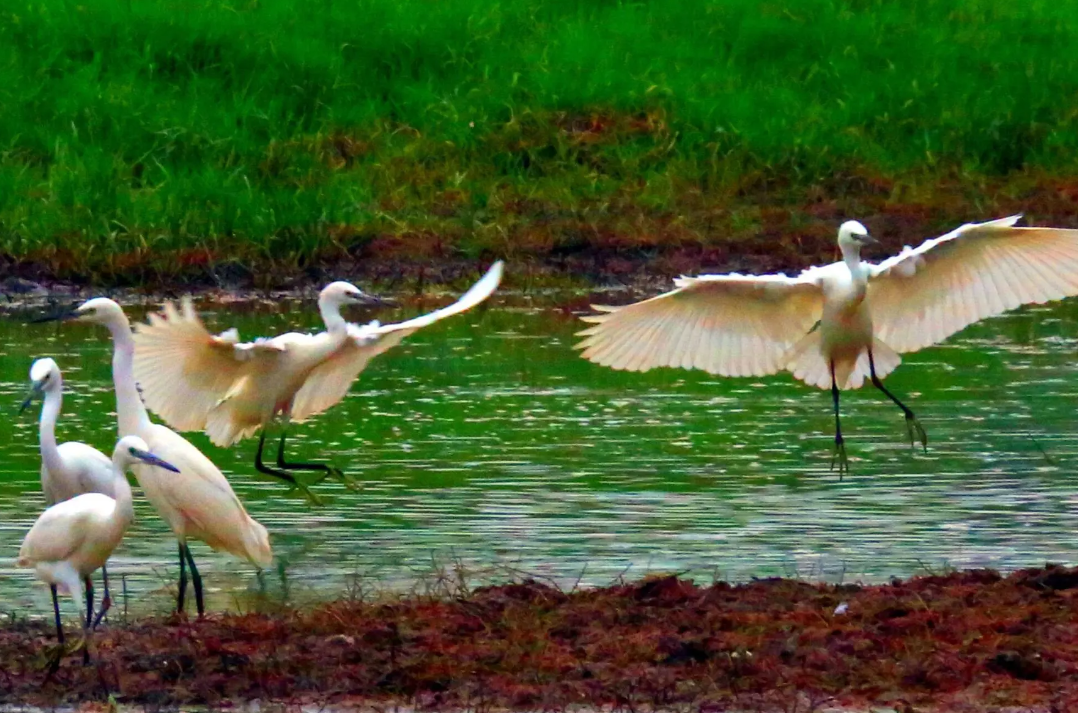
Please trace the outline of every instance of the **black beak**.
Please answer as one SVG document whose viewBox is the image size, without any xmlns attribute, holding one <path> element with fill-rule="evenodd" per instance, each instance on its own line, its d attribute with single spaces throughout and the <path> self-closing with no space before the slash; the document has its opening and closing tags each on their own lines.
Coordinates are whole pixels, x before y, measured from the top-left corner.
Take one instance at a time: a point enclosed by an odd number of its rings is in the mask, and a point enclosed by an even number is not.
<svg viewBox="0 0 1078 713">
<path fill-rule="evenodd" d="M 356 297 L 356 303 L 366 306 L 377 307 L 393 307 L 397 306 L 396 301 L 390 299 L 364 293 L 362 293 Z"/>
<path fill-rule="evenodd" d="M 28 320 L 28 323 L 33 324 L 57 321 L 63 321 L 76 318 L 79 314 L 76 308 L 73 306 L 64 309 L 56 313 L 42 316 Z"/>
<path fill-rule="evenodd" d="M 870 235 L 866 234 L 859 239 L 863 244 L 870 245 L 879 245 L 881 242 Z"/>
<path fill-rule="evenodd" d="M 136 449 L 132 449 L 131 454 L 147 463 L 176 473 L 180 473 L 179 469 L 167 462 L 148 452 Z"/>
</svg>

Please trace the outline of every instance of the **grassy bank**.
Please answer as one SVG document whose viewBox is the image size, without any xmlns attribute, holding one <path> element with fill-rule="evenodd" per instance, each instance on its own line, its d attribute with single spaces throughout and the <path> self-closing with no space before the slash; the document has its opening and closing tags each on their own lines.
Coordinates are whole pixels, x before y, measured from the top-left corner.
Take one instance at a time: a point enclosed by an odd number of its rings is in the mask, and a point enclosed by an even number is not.
<svg viewBox="0 0 1078 713">
<path fill-rule="evenodd" d="M 341 710 L 350 705 L 461 710 L 595 710 L 812 711 L 845 704 L 861 709 L 876 705 L 902 711 L 1073 710 L 1078 698 L 1078 640 L 1076 633 L 1078 570 L 1051 567 L 1017 572 L 1005 578 L 986 569 L 873 586 L 824 586 L 774 578 L 737 586 L 719 583 L 704 587 L 671 576 L 569 593 L 533 581 L 461 591 L 452 596 L 420 596 L 382 601 L 344 601 L 303 611 L 216 616 L 200 621 L 148 619 L 99 631 L 96 666 L 83 667 L 79 656 L 69 656 L 55 676 L 47 677 L 26 652 L 40 650 L 52 635 L 50 623 L 9 623 L 0 628 L 0 701 L 49 706 L 104 699 L 107 695 L 152 709 L 199 704 L 216 710 L 247 701 L 304 703 Z"/>
<path fill-rule="evenodd" d="M 823 251 L 835 221 L 847 212 L 877 216 L 902 240 L 968 218 L 1023 207 L 1055 220 L 1070 215 L 1077 194 L 1066 180 L 1078 167 L 1078 17 L 1065 2 L 980 0 L 963 3 L 869 0 L 593 2 L 565 0 L 15 0 L 0 10 L 0 250 L 10 271 L 31 268 L 53 277 L 122 282 L 214 275 L 269 282 L 311 267 L 377 260 L 485 260 L 495 255 L 544 264 L 597 251 L 599 262 L 689 250 L 686 260 L 737 263 L 743 253 L 792 262 L 797 253 Z"/>
</svg>

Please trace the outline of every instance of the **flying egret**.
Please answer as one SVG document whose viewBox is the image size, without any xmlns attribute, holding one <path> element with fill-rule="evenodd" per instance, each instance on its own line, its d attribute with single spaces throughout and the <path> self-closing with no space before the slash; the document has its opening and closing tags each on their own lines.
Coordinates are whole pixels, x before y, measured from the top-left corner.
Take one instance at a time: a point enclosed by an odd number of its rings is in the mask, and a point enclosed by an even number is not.
<svg viewBox="0 0 1078 713">
<path fill-rule="evenodd" d="M 114 346 L 113 376 L 117 405 L 118 429 L 121 436 L 136 435 L 142 438 L 153 452 L 179 468 L 180 475 L 164 477 L 156 469 L 135 465 L 134 473 L 147 498 L 171 528 L 179 543 L 180 568 L 177 611 L 183 612 L 187 580 L 185 567 L 189 565 L 199 616 L 205 613 L 201 579 L 187 544 L 188 539 L 201 540 L 215 550 L 224 550 L 261 568 L 268 567 L 273 558 L 267 531 L 262 525 L 249 516 L 222 473 L 203 453 L 181 436 L 165 426 L 151 422 L 139 394 L 133 372 L 134 343 L 129 322 L 120 305 L 108 298 L 93 298 L 67 313 L 44 319 L 71 319 L 105 326 L 111 334 Z"/>
<path fill-rule="evenodd" d="M 625 307 L 594 307 L 603 313 L 582 318 L 595 325 L 581 332 L 582 357 L 619 370 L 642 371 L 661 366 L 701 369 L 722 376 L 760 376 L 786 370 L 813 387 L 831 388 L 835 417 L 835 445 L 832 468 L 838 458 L 840 475 L 849 469 L 839 418 L 839 390 L 860 388 L 866 377 L 903 411 L 912 445 L 915 435 L 926 449 L 927 434 L 911 410 L 880 382 L 900 364 L 900 355 L 938 343 L 971 323 L 1028 303 L 1042 303 L 1078 294 L 1078 230 L 1014 226 L 1020 215 L 983 223 L 965 225 L 875 265 L 860 260 L 863 245 L 876 242 L 861 223 L 848 220 L 837 231 L 842 262 L 809 268 L 796 277 L 782 275 L 708 275 L 678 278 L 675 290 Z"/>
<path fill-rule="evenodd" d="M 66 442 L 57 446 L 56 425 L 62 405 L 63 381 L 61 371 L 53 358 L 44 358 L 34 361 L 30 369 L 31 391 L 24 401 L 21 410 L 25 410 L 36 395 L 44 395 L 39 424 L 39 439 L 42 464 L 40 473 L 46 506 L 51 506 L 85 493 L 98 493 L 114 498 L 114 474 L 112 461 L 97 449 L 80 442 Z M 104 592 L 99 620 L 111 605 L 106 565 L 101 564 Z M 87 610 L 87 617 L 92 616 L 92 603 Z"/>
<path fill-rule="evenodd" d="M 333 406 L 345 396 L 351 384 L 372 358 L 390 349 L 416 330 L 474 307 L 492 294 L 502 278 L 503 263 L 499 261 L 455 303 L 430 313 L 398 324 L 380 324 L 376 321 L 362 326 L 349 323 L 340 315 L 341 306 L 364 301 L 363 292 L 347 282 L 333 282 L 321 291 L 318 304 L 326 330 L 316 335 L 291 333 L 241 344 L 235 328 L 214 337 L 198 317 L 189 298 L 185 298 L 180 309 L 166 302 L 163 315 L 150 314 L 149 323 L 136 325 L 135 373 L 147 405 L 178 430 L 204 429 L 214 444 L 225 447 L 249 436 L 279 416 L 284 421 L 302 421 Z M 335 472 L 325 464 L 291 463 L 284 461 L 284 432 L 279 445 L 276 470 L 261 462 L 266 433 L 263 427 L 254 465 L 261 472 L 288 478 L 287 470 L 315 470 Z"/>
<path fill-rule="evenodd" d="M 153 454 L 142 438 L 127 435 L 116 444 L 109 466 L 113 479 L 114 497 L 97 492 L 83 493 L 53 505 L 40 515 L 25 537 L 17 561 L 18 567 L 33 567 L 38 578 L 50 585 L 54 609 L 59 649 L 52 665 L 55 670 L 63 653 L 64 637 L 59 608 L 58 589 L 70 594 L 81 611 L 80 581 L 85 583 L 87 610 L 84 620 L 82 645 L 84 661 L 89 659 L 90 616 L 92 612 L 92 594 L 91 573 L 103 565 L 121 541 L 134 516 L 131 489 L 124 473 L 136 464 L 143 470 L 160 468 L 178 474 L 177 468 Z"/>
</svg>

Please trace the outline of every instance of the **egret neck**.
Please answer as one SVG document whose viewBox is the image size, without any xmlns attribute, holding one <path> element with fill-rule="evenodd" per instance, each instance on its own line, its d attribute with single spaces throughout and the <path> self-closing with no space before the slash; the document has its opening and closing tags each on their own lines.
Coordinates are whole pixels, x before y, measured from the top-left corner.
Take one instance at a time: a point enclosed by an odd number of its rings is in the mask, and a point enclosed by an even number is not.
<svg viewBox="0 0 1078 713">
<path fill-rule="evenodd" d="M 50 384 L 44 395 L 44 399 L 39 424 L 39 431 L 40 451 L 43 463 L 49 473 L 62 473 L 65 469 L 58 448 L 55 432 L 55 428 L 62 405 L 62 384 L 58 373 L 56 373 L 56 383 Z"/>
<path fill-rule="evenodd" d="M 110 332 L 114 344 L 113 367 L 113 376 L 116 395 L 118 422 L 118 430 L 121 437 L 137 434 L 151 425 L 147 412 L 139 394 L 133 372 L 134 342 L 129 322 L 126 316 L 121 313 L 104 324 Z"/>
</svg>

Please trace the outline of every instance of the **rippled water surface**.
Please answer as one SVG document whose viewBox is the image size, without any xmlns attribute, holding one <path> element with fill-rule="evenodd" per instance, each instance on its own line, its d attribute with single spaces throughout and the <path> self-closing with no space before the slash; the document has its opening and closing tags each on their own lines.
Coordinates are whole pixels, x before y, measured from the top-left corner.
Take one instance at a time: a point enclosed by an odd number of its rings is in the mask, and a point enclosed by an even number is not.
<svg viewBox="0 0 1078 713">
<path fill-rule="evenodd" d="M 373 362 L 341 404 L 315 420 L 293 427 L 290 452 L 297 457 L 327 456 L 361 480 L 359 493 L 322 483 L 325 507 L 314 507 L 253 472 L 254 440 L 227 450 L 212 447 L 200 433 L 187 435 L 223 469 L 250 510 L 271 532 L 279 566 L 259 579 L 251 566 L 193 544 L 213 607 L 246 608 L 261 598 L 333 598 L 351 590 L 429 586 L 437 572 L 462 569 L 478 579 L 499 580 L 524 571 L 570 583 L 597 584 L 653 572 L 686 572 L 700 580 L 780 575 L 832 580 L 876 580 L 949 567 L 1006 568 L 1078 559 L 1075 350 L 1078 339 L 1078 303 L 1022 311 L 973 326 L 939 347 L 909 356 L 887 384 L 919 414 L 931 438 L 928 455 L 910 450 L 900 412 L 871 387 L 844 395 L 844 422 L 853 473 L 842 482 L 829 470 L 832 427 L 829 393 L 808 388 L 785 375 L 761 379 L 720 379 L 698 372 L 659 370 L 644 374 L 617 373 L 582 361 L 571 348 L 579 323 L 557 311 L 494 308 L 441 322 Z M 42 508 L 38 469 L 36 408 L 16 417 L 33 357 L 54 356 L 64 371 L 67 386 L 59 439 L 84 440 L 111 454 L 115 427 L 107 332 L 87 325 L 32 325 L 0 320 L 0 445 L 0 593 L 3 610 L 48 610 L 47 590 L 13 565 L 21 538 Z M 165 610 L 176 574 L 175 545 L 163 523 L 136 491 L 137 520 L 109 568 L 117 580 L 124 576 L 132 610 Z M 317 326 L 312 304 L 268 313 L 217 311 L 205 315 L 212 328 L 238 326 L 245 337 Z M 376 315 L 384 321 L 412 315 L 407 309 Z"/>
</svg>

